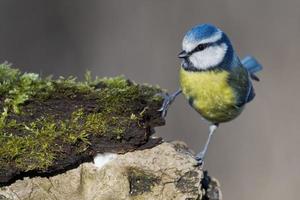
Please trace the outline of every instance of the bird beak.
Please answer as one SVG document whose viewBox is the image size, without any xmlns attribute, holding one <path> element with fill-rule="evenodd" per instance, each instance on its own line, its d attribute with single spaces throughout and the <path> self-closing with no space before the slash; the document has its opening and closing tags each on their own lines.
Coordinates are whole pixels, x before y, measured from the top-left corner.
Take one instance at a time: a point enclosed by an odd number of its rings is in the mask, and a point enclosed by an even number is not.
<svg viewBox="0 0 300 200">
<path fill-rule="evenodd" d="M 182 51 L 178 54 L 178 58 L 185 58 L 189 56 L 187 52 L 183 50 L 184 51 Z"/>
</svg>

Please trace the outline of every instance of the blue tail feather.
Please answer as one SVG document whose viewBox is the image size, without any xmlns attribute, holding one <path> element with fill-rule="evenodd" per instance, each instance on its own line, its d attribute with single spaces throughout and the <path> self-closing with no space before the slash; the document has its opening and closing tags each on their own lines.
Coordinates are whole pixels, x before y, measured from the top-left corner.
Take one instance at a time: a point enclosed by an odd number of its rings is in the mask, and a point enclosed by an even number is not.
<svg viewBox="0 0 300 200">
<path fill-rule="evenodd" d="M 248 70 L 250 74 L 253 74 L 262 70 L 262 66 L 254 57 L 250 56 L 247 56 L 241 61 L 244 67 Z"/>
</svg>

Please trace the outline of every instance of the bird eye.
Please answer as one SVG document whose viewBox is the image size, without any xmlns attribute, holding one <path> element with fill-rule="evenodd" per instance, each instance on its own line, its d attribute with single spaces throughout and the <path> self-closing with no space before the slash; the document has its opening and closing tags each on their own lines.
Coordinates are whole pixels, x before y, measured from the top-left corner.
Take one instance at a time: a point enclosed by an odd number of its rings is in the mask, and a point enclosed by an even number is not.
<svg viewBox="0 0 300 200">
<path fill-rule="evenodd" d="M 194 52 L 202 51 L 206 48 L 212 44 L 210 43 L 203 43 L 205 44 L 200 44 L 193 49 L 190 53 L 191 54 L 196 53 Z"/>
<path fill-rule="evenodd" d="M 205 44 L 200 44 L 196 47 L 195 51 L 201 51 L 205 49 L 207 45 Z"/>
<path fill-rule="evenodd" d="M 199 51 L 202 51 L 211 44 L 207 43 L 205 44 L 200 44 L 197 46 L 195 48 L 191 53 L 192 54 Z"/>
</svg>

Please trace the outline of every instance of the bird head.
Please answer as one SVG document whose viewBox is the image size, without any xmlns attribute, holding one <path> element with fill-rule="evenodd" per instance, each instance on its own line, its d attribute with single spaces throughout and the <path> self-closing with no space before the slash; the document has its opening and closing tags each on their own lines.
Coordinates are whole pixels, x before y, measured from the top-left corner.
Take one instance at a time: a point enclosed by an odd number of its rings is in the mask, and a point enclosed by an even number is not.
<svg viewBox="0 0 300 200">
<path fill-rule="evenodd" d="M 209 24 L 202 24 L 194 27 L 186 33 L 183 39 L 182 46 L 182 52 L 177 56 L 182 59 L 182 67 L 187 69 L 202 70 L 207 70 L 211 68 L 219 67 L 223 67 L 230 66 L 229 62 L 231 63 L 234 57 L 233 52 L 233 48 L 230 41 L 224 32 L 223 32 L 218 28 L 213 25 Z"/>
</svg>

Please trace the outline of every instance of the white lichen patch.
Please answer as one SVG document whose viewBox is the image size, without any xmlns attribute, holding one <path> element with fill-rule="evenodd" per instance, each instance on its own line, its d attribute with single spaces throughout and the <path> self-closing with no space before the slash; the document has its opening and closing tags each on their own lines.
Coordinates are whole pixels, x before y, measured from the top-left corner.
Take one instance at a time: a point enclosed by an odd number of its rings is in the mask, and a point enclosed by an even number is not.
<svg viewBox="0 0 300 200">
<path fill-rule="evenodd" d="M 94 164 L 97 168 L 101 168 L 108 163 L 117 157 L 117 154 L 111 153 L 104 153 L 100 154 L 97 154 L 94 158 Z"/>
</svg>

